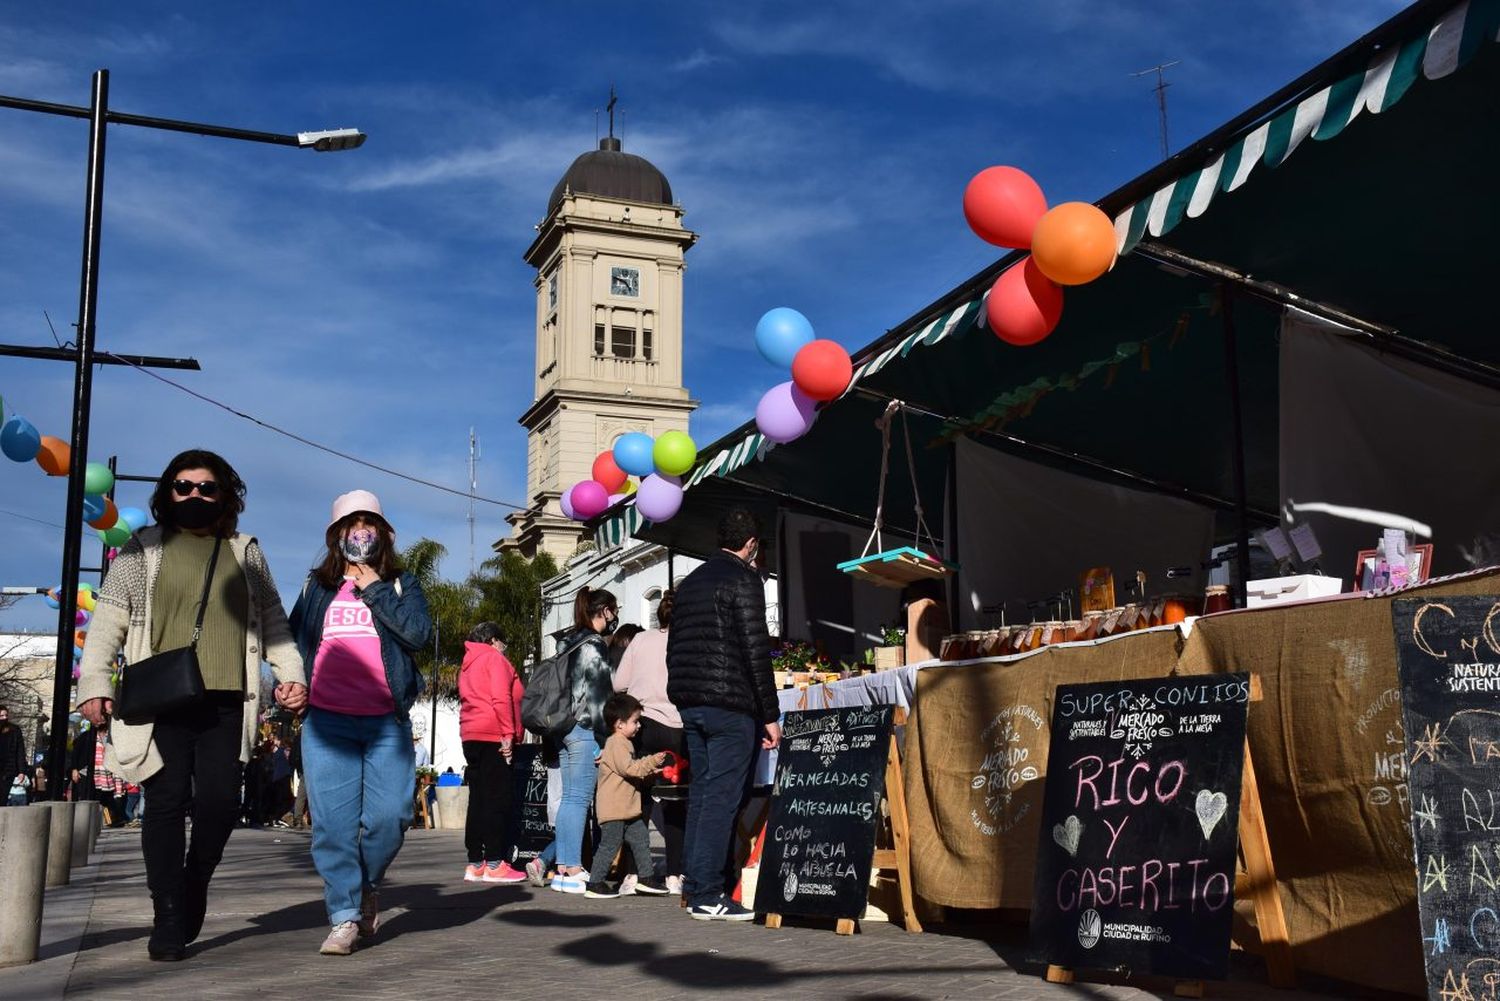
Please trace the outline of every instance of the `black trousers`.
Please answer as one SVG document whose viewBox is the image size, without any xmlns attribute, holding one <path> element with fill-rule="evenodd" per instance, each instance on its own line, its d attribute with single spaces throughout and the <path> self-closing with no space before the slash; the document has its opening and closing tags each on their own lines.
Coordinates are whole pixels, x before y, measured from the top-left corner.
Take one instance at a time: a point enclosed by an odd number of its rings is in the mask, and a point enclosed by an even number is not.
<svg viewBox="0 0 1500 1001">
<path fill-rule="evenodd" d="M 665 858 L 667 875 L 681 875 L 683 871 L 683 850 L 687 813 L 687 791 L 685 786 L 674 785 L 662 779 L 651 780 L 645 789 L 647 815 L 659 820 L 659 828 L 665 843 Z M 666 750 L 674 753 L 681 759 L 687 759 L 684 731 L 643 716 L 636 740 L 638 755 L 644 756 Z M 654 793 L 660 796 L 660 816 L 656 818 L 649 798 Z"/>
<path fill-rule="evenodd" d="M 210 692 L 201 702 L 155 719 L 153 739 L 164 766 L 144 782 L 145 809 L 142 821 L 142 845 L 147 873 L 147 884 L 153 897 L 165 897 L 181 901 L 185 878 L 189 872 L 206 886 L 217 866 L 239 815 L 240 753 L 244 706 L 243 694 L 235 692 Z M 190 847 L 183 824 L 190 815 L 193 822 Z"/>
<path fill-rule="evenodd" d="M 469 802 L 465 828 L 465 844 L 469 863 L 509 861 L 511 846 L 507 831 L 514 790 L 513 767 L 502 755 L 500 742 L 478 741 L 463 741 L 462 746 L 468 767 Z"/>
</svg>

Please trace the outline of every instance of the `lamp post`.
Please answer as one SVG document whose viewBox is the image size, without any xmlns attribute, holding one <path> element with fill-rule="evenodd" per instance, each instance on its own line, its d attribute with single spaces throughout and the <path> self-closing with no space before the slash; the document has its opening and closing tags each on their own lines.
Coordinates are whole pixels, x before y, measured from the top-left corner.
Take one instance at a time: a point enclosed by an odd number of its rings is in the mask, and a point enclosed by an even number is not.
<svg viewBox="0 0 1500 1001">
<path fill-rule="evenodd" d="M 106 133 L 107 124 L 117 124 L 310 149 L 322 152 L 358 148 L 367 136 L 353 128 L 289 134 L 278 134 L 114 112 L 108 109 L 109 71 L 101 68 L 93 73 L 91 101 L 88 107 L 64 105 L 0 95 L 0 107 L 89 120 L 84 222 L 68 486 L 64 525 L 61 587 L 48 766 L 50 776 L 60 775 L 66 746 L 71 684 L 71 661 L 83 522 L 84 476 L 90 421 L 91 385 L 97 312 Z M 63 783 L 52 781 L 48 792 L 54 800 L 60 798 Z"/>
</svg>

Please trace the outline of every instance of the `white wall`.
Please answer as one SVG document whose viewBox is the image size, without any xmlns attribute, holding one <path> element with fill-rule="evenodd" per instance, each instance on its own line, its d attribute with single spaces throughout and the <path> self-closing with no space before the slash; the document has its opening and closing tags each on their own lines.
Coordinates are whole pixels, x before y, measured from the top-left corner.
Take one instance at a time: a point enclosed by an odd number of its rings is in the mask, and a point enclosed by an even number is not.
<svg viewBox="0 0 1500 1001">
<path fill-rule="evenodd" d="M 457 701 L 440 700 L 437 707 L 436 752 L 432 759 L 432 764 L 440 773 L 451 766 L 456 773 L 462 774 L 465 764 L 459 732 L 459 706 Z M 423 697 L 412 706 L 411 714 L 414 735 L 420 736 L 422 745 L 432 750 L 432 701 Z"/>
</svg>

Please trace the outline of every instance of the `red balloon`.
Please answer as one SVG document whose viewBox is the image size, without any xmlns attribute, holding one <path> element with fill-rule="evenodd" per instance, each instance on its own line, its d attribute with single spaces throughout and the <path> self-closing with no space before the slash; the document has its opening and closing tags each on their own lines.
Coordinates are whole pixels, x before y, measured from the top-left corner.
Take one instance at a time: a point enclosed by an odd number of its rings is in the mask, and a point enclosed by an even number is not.
<svg viewBox="0 0 1500 1001">
<path fill-rule="evenodd" d="M 597 456 L 592 466 L 592 479 L 602 485 L 608 494 L 619 492 L 628 478 L 627 474 L 619 467 L 614 458 L 612 450 L 606 450 Z"/>
<path fill-rule="evenodd" d="M 1004 342 L 1017 346 L 1029 346 L 1039 342 L 1049 335 L 1060 321 L 1063 305 L 1063 289 L 1039 271 L 1033 259 L 1029 256 L 999 276 L 992 287 L 987 304 L 988 327 Z"/>
<path fill-rule="evenodd" d="M 972 178 L 965 190 L 962 209 L 970 226 L 982 240 L 1004 247 L 1024 249 L 1031 247 L 1032 233 L 1037 223 L 1047 211 L 1046 199 L 1039 185 L 1023 171 L 1010 166 L 995 166 L 983 170 Z"/>
<path fill-rule="evenodd" d="M 792 379 L 797 388 L 813 400 L 826 401 L 835 399 L 846 390 L 852 377 L 853 368 L 851 358 L 845 349 L 834 341 L 823 339 L 813 341 L 801 348 L 794 358 L 792 366 Z"/>
</svg>

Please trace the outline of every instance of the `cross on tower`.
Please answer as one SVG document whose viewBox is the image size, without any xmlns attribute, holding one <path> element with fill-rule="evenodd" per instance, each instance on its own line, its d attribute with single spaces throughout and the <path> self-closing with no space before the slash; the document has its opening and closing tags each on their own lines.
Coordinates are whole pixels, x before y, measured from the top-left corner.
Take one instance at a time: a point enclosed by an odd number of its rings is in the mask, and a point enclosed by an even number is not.
<svg viewBox="0 0 1500 1001">
<path fill-rule="evenodd" d="M 613 85 L 611 85 L 610 96 L 606 108 L 609 115 L 609 137 L 614 138 L 614 109 L 617 103 L 618 99 Z"/>
</svg>

